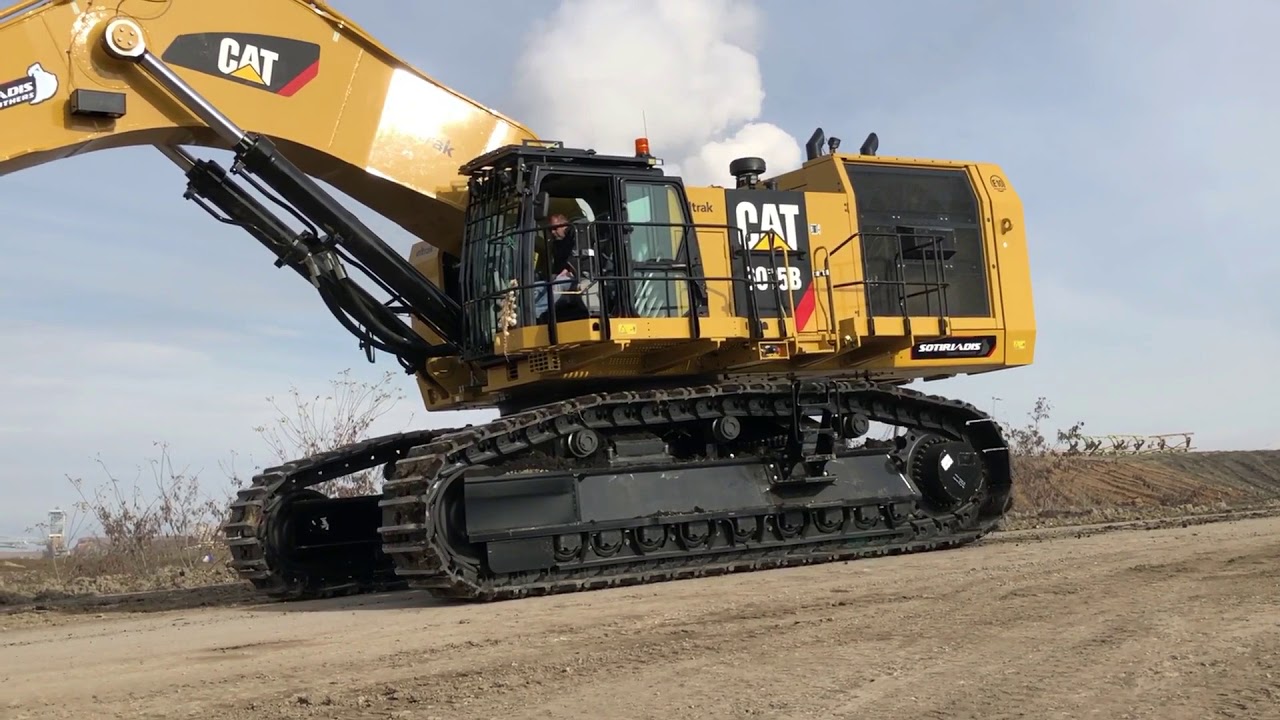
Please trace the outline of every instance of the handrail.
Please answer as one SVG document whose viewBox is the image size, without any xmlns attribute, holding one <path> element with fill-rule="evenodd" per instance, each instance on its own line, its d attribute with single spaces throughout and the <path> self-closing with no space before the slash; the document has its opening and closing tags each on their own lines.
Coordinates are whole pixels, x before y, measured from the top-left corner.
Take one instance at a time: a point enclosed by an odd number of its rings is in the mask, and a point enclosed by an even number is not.
<svg viewBox="0 0 1280 720">
<path fill-rule="evenodd" d="M 769 251 L 770 259 L 770 266 L 773 271 L 772 285 L 776 303 L 779 310 L 779 338 L 787 338 L 785 319 L 780 312 L 783 306 L 782 289 L 782 277 L 789 280 L 790 260 L 790 249 L 784 245 L 781 249 L 771 244 Z M 786 284 L 790 311 L 793 325 L 796 317 L 796 309 L 794 293 L 788 280 Z M 776 252 L 782 251 L 783 269 L 789 271 L 780 278 L 776 258 Z M 800 329 L 797 325 L 795 331 L 798 336 Z"/>
<path fill-rule="evenodd" d="M 831 307 L 829 328 L 832 333 L 838 332 L 834 309 L 834 290 L 850 287 L 863 287 L 868 319 L 883 317 L 881 313 L 876 312 L 876 304 L 871 294 L 871 289 L 885 286 L 897 288 L 897 306 L 904 323 L 909 323 L 911 315 L 907 300 L 923 295 L 927 297 L 937 292 L 939 298 L 938 315 L 939 322 L 945 322 L 949 314 L 949 299 L 947 291 L 952 284 L 946 279 L 945 267 L 940 252 L 932 252 L 932 263 L 922 264 L 926 279 L 918 281 L 905 280 L 906 272 L 904 240 L 907 236 L 924 242 L 917 245 L 912 249 L 931 248 L 940 251 L 943 235 L 918 235 L 910 233 L 890 232 L 868 234 L 858 231 L 848 236 L 823 256 L 823 270 L 827 279 L 828 301 Z M 899 280 L 868 280 L 866 252 L 863 256 L 863 279 L 836 284 L 830 260 L 856 238 L 864 243 L 870 239 L 893 240 L 897 247 L 892 259 Z M 930 264 L 935 271 L 937 280 L 929 280 L 927 269 Z M 907 287 L 923 287 L 915 292 L 908 292 Z"/>
<path fill-rule="evenodd" d="M 753 339 L 763 339 L 761 310 L 757 298 L 758 284 L 750 263 L 751 252 L 742 229 L 725 224 L 693 225 L 689 223 L 600 219 L 581 223 L 574 250 L 579 269 L 572 294 L 601 297 L 600 307 L 591 309 L 590 317 L 602 320 L 602 331 L 607 340 L 612 330 L 609 321 L 615 317 L 643 317 L 632 295 L 636 281 L 670 289 L 674 283 L 688 294 L 691 337 L 699 337 L 699 308 L 708 297 L 698 290 L 711 282 L 727 283 L 732 287 L 730 304 L 734 315 L 749 320 Z M 946 233 L 853 232 L 830 250 L 819 246 L 812 255 L 816 263 L 825 275 L 829 330 L 838 333 L 835 289 L 863 287 L 869 320 L 893 314 L 902 318 L 910 334 L 911 304 L 915 298 L 926 297 L 926 314 L 933 314 L 935 307 L 939 321 L 945 323 L 949 314 L 949 290 L 954 284 L 948 279 L 942 253 Z M 631 273 L 604 272 L 600 266 L 603 228 L 676 228 L 683 234 L 672 257 L 647 263 L 633 259 L 622 243 L 616 247 L 625 257 L 614 258 L 615 263 L 631 268 Z M 563 321 L 555 301 L 564 282 L 553 280 L 550 252 L 543 259 L 547 279 L 528 283 L 513 282 L 468 300 L 464 306 L 474 328 L 480 305 L 497 302 L 513 295 L 533 301 L 532 292 L 546 291 L 547 315 L 532 319 L 535 324 L 548 326 L 551 343 L 556 344 L 558 323 Z M 864 253 L 862 278 L 838 283 L 832 268 L 833 257 L 856 239 L 871 246 L 877 241 L 887 244 L 891 253 L 878 258 L 891 264 L 893 279 L 868 280 Z M 741 276 L 712 276 L 694 271 L 692 245 L 699 229 L 726 230 L 731 245 L 730 267 Z M 774 281 L 772 288 L 780 318 L 779 338 L 786 338 L 785 307 L 796 317 L 796 292 Z M 513 249 L 525 246 L 519 240 L 529 233 L 542 233 L 546 224 L 531 228 L 508 230 L 483 241 L 492 246 L 503 244 Z M 775 278 L 780 267 L 789 275 L 792 268 L 790 248 L 770 246 L 768 268 Z M 923 280 L 907 280 L 907 267 L 918 267 L 924 274 Z M 878 309 L 888 299 L 897 309 L 886 314 Z M 892 289 L 887 297 L 878 298 L 871 293 L 880 288 Z M 746 288 L 745 308 L 737 293 L 737 288 Z M 656 272 L 643 278 L 638 272 L 642 267 Z M 615 312 L 611 305 L 630 309 L 625 313 Z M 519 260 L 512 267 L 518 272 Z M 494 333 L 504 330 L 495 326 Z"/>
<path fill-rule="evenodd" d="M 745 238 L 745 233 L 739 228 L 726 224 L 718 224 L 617 220 L 596 220 L 574 224 L 588 231 L 577 236 L 573 257 L 600 259 L 598 228 L 603 227 L 636 227 L 679 228 L 684 234 L 672 260 L 654 261 L 659 267 L 677 271 L 677 276 L 640 278 L 635 274 L 598 274 L 593 272 L 586 276 L 588 293 L 592 287 L 606 288 L 608 283 L 617 283 L 619 297 L 626 283 L 641 280 L 663 284 L 682 283 L 691 300 L 689 313 L 691 337 L 699 337 L 699 307 L 706 299 L 698 287 L 708 282 L 726 282 L 735 287 L 741 282 L 746 288 L 746 315 L 735 298 L 730 300 L 735 316 L 747 318 L 751 335 L 755 340 L 764 338 L 759 330 L 761 318 L 750 270 L 749 252 L 742 252 L 738 258 L 731 258 L 731 267 L 737 259 L 741 276 L 713 276 L 693 273 L 692 246 L 698 230 L 726 230 L 732 240 L 735 235 Z M 559 318 L 555 305 L 556 288 L 565 281 L 556 281 L 551 273 L 551 252 L 545 256 L 547 279 L 526 284 L 513 281 L 507 285 L 469 299 L 463 303 L 463 312 L 469 328 L 473 330 L 478 312 L 487 312 L 489 304 L 500 302 L 514 294 L 521 298 L 538 289 L 545 289 L 547 296 L 546 324 L 551 344 L 556 344 Z M 501 243 L 517 248 L 523 246 L 520 241 L 525 235 L 544 232 L 550 226 L 544 223 L 531 228 L 510 230 L 497 234 L 483 241 L 490 246 Z M 599 307 L 602 331 L 608 340 L 612 315 L 605 300 Z M 494 336 L 505 328 L 494 326 Z M 634 260 L 628 258 L 627 264 L 635 264 Z"/>
</svg>

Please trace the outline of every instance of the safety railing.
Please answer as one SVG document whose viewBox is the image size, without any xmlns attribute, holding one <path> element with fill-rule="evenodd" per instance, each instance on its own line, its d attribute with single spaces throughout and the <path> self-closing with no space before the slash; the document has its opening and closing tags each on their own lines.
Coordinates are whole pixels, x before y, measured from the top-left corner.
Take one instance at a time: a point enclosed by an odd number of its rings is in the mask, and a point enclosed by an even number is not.
<svg viewBox="0 0 1280 720">
<path fill-rule="evenodd" d="M 774 297 L 774 307 L 778 315 L 777 332 L 779 338 L 786 338 L 788 334 L 783 312 L 784 308 L 790 311 L 784 316 L 794 319 L 796 315 L 796 303 L 795 292 L 790 282 L 785 282 L 784 278 L 789 277 L 792 269 L 791 258 L 793 254 L 801 260 L 806 253 L 799 251 L 793 251 L 786 247 L 779 247 L 771 244 L 767 254 L 769 261 L 764 279 L 750 269 L 750 249 L 744 249 L 742 255 L 746 259 L 751 280 L 748 287 L 748 296 L 755 298 L 755 290 L 761 290 L 760 285 L 766 282 Z M 780 255 L 782 260 L 780 265 L 778 261 Z M 799 332 L 800 328 L 796 326 L 795 331 Z M 786 288 L 785 296 L 783 290 L 784 284 Z M 779 273 L 779 268 L 786 272 Z"/>
<path fill-rule="evenodd" d="M 743 230 L 726 224 L 690 224 L 650 221 L 596 220 L 570 224 L 576 230 L 571 258 L 577 261 L 568 292 L 557 288 L 566 281 L 557 281 L 558 269 L 552 265 L 552 243 L 548 241 L 541 269 L 547 278 L 530 283 L 508 280 L 501 286 L 469 298 L 464 304 L 464 325 L 475 354 L 485 354 L 497 334 L 505 331 L 512 314 L 525 315 L 519 308 L 536 305 L 539 289 L 546 295 L 546 318 L 539 312 L 527 321 L 516 320 L 515 326 L 548 326 L 550 345 L 559 343 L 559 323 L 589 317 L 599 319 L 603 339 L 611 339 L 611 320 L 688 316 L 690 337 L 700 337 L 701 310 L 709 300 L 707 283 L 729 283 L 731 288 L 745 287 L 746 308 L 739 307 L 735 293 L 731 293 L 730 303 L 736 316 L 747 318 L 751 337 L 763 338 L 761 315 L 755 292 L 749 252 L 731 253 L 731 266 L 741 274 L 734 276 L 714 276 L 694 271 L 702 262 L 696 255 L 696 231 L 725 230 L 732 247 L 745 247 Z M 678 247 L 673 257 L 647 260 L 634 258 L 624 232 L 638 228 L 656 228 L 670 231 L 669 237 L 678 238 Z M 546 236 L 548 225 L 542 224 L 534 228 L 503 232 L 483 242 L 515 249 L 517 275 L 521 274 L 519 258 L 533 242 L 528 236 Z M 591 294 L 599 300 L 594 311 L 579 317 L 562 318 L 557 299 L 564 296 L 589 297 L 582 303 L 588 311 Z M 630 273 L 606 272 L 606 268 L 615 268 L 623 262 L 629 267 Z M 515 312 L 502 317 L 504 304 L 516 305 Z M 686 300 L 684 313 L 679 312 L 681 293 Z M 472 272 L 492 273 L 490 269 L 473 268 Z M 641 314 L 645 308 L 655 312 Z M 617 255 L 626 254 L 625 261 Z"/>
<path fill-rule="evenodd" d="M 868 318 L 873 324 L 876 317 L 899 316 L 909 329 L 910 317 L 936 316 L 943 323 L 949 315 L 947 291 L 951 284 L 947 279 L 943 253 L 947 235 L 942 233 L 930 234 L 877 232 L 872 234 L 854 232 L 828 252 L 815 253 L 815 260 L 821 255 L 829 306 L 829 329 L 833 334 L 838 330 L 835 314 L 835 290 L 858 287 L 863 289 Z M 862 279 L 835 283 L 830 260 L 854 240 L 859 240 L 862 248 Z M 873 275 L 870 264 L 872 258 L 886 262 L 882 269 L 892 269 L 895 278 L 870 280 Z M 920 280 L 907 280 L 908 268 L 918 268 L 923 276 Z M 878 240 L 881 248 L 887 247 L 891 252 L 875 254 L 867 251 Z M 911 301 L 916 298 L 923 299 L 925 308 L 918 312 Z M 877 290 L 888 290 L 888 295 L 875 295 Z M 929 278 L 929 269 L 934 270 L 934 279 Z M 894 311 L 887 311 L 886 305 L 893 305 Z"/>
</svg>

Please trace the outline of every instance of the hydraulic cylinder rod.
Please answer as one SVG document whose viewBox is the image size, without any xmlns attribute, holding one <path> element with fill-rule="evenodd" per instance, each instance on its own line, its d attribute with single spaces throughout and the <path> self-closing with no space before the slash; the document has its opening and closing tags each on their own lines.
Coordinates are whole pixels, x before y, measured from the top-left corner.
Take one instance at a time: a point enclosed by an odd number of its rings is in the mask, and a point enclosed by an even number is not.
<svg viewBox="0 0 1280 720">
<path fill-rule="evenodd" d="M 200 95 L 159 58 L 148 50 L 140 26 L 131 18 L 117 18 L 109 23 L 104 34 L 104 45 L 112 56 L 134 62 L 230 145 L 241 167 L 252 173 L 345 248 L 392 292 L 400 296 L 419 319 L 455 349 L 461 334 L 461 308 L 459 303 L 433 284 L 383 240 L 284 156 L 268 138 L 245 131 Z"/>
<path fill-rule="evenodd" d="M 380 303 L 346 275 L 337 254 L 308 232 L 299 234 L 232 180 L 228 173 L 212 161 L 198 161 L 180 148 L 171 146 L 158 146 L 159 150 L 183 170 L 189 181 L 186 197 L 194 200 L 218 220 L 242 227 L 277 257 L 276 265 L 293 269 L 316 288 L 326 305 L 342 325 L 360 340 L 366 351 L 379 350 L 395 355 L 409 371 L 419 370 L 428 358 L 447 354 L 448 347 L 430 345 L 399 318 L 391 309 Z"/>
</svg>

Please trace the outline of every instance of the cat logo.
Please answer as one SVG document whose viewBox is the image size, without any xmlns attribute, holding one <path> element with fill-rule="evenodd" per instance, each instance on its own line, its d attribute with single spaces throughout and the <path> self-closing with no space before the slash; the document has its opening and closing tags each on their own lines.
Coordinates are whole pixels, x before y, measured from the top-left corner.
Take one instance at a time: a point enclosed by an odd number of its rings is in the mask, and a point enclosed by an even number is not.
<svg viewBox="0 0 1280 720">
<path fill-rule="evenodd" d="M 270 86 L 276 62 L 279 58 L 279 54 L 270 50 L 263 49 L 251 44 L 241 45 L 235 38 L 227 37 L 221 40 L 218 59 L 219 72 L 261 85 Z"/>
<path fill-rule="evenodd" d="M 735 216 L 736 226 L 741 232 L 746 244 L 752 251 L 767 252 L 774 250 L 793 252 L 798 250 L 797 238 L 798 224 L 797 220 L 802 209 L 798 203 L 758 203 L 750 199 L 742 199 L 735 204 Z"/>
<path fill-rule="evenodd" d="M 276 36 L 242 33 L 201 33 L 178 36 L 164 53 L 163 60 L 175 65 L 218 77 L 287 97 L 293 96 L 318 75 L 320 47 L 315 44 Z"/>
<path fill-rule="evenodd" d="M 735 284 L 735 302 L 740 309 L 750 307 L 744 292 L 755 292 L 754 304 L 762 316 L 793 316 L 795 326 L 804 332 L 813 316 L 815 301 L 809 252 L 809 225 L 803 192 L 787 191 L 725 189 L 725 200 L 731 226 L 736 228 L 735 240 L 739 248 L 746 250 L 746 261 L 743 266 L 741 251 L 731 260 L 735 274 L 746 273 L 747 284 Z"/>
</svg>

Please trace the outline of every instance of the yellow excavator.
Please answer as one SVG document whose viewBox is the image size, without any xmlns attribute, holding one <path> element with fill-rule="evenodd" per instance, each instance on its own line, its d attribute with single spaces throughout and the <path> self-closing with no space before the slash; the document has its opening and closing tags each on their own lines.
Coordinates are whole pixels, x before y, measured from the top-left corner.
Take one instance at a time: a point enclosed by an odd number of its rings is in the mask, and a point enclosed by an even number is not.
<svg viewBox="0 0 1280 720">
<path fill-rule="evenodd" d="M 999 425 L 972 405 L 906 388 L 909 383 L 1031 364 L 1035 329 L 1022 205 L 1007 177 L 993 164 L 880 156 L 874 132 L 854 154 L 817 129 L 800 168 L 770 176 L 761 158 L 744 156 L 728 165 L 733 187 L 690 187 L 666 173 L 643 137 L 632 154 L 610 155 L 546 139 L 419 72 L 325 2 L 300 0 L 43 0 L 0 10 L 0 175 L 82 153 L 125 146 L 154 145 L 186 178 L 186 195 L 222 222 L 240 227 L 308 283 L 366 353 L 387 352 L 415 379 L 427 409 L 498 408 L 500 416 L 487 424 L 387 435 L 264 470 L 235 499 L 225 531 L 235 570 L 268 597 L 290 599 L 409 587 L 456 599 L 493 600 L 959 546 L 989 533 L 1010 506 L 1011 460 Z M 420 239 L 404 258 L 316 181 L 335 187 Z M 368 497 L 325 497 L 317 484 L 382 466 L 383 491 Z M 191 147 L 230 151 L 229 168 L 196 156 Z M 873 422 L 895 429 L 873 438 Z"/>
</svg>

